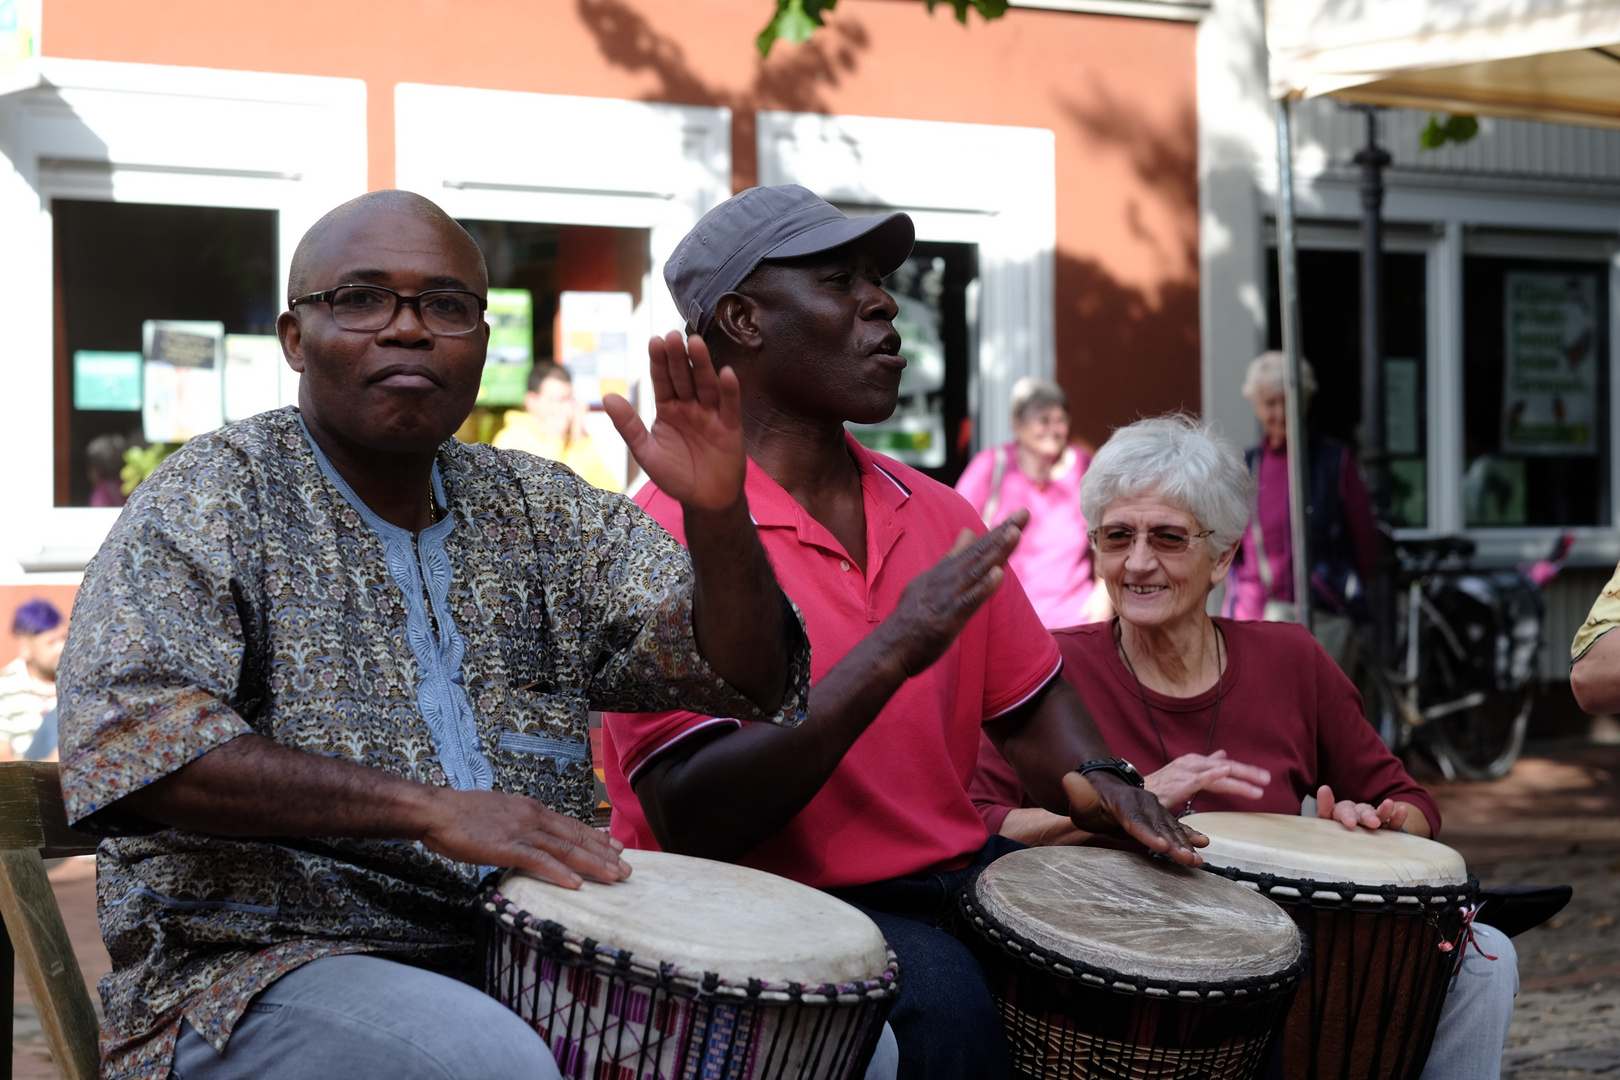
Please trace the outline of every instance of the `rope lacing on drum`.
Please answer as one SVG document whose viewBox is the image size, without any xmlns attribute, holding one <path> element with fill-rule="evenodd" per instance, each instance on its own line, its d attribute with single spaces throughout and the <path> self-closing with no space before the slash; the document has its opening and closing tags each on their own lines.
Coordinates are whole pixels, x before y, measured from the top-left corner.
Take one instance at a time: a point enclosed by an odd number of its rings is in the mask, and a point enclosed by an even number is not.
<svg viewBox="0 0 1620 1080">
<path fill-rule="evenodd" d="M 1158 997 L 1194 998 L 1214 1004 L 1230 1000 L 1235 1004 L 1266 1001 L 1292 991 L 1310 962 L 1311 946 L 1308 937 L 1299 936 L 1300 953 L 1286 968 L 1271 974 L 1237 978 L 1215 985 L 1206 981 L 1188 981 L 1150 978 L 1142 975 L 1130 975 L 1065 956 L 1038 944 L 1003 925 L 979 906 L 971 894 L 964 893 L 959 905 L 965 918 L 982 936 L 1031 966 L 1071 981 L 1127 995 Z"/>
<path fill-rule="evenodd" d="M 1478 881 L 1471 873 L 1465 884 L 1445 886 L 1406 886 L 1387 883 L 1363 884 L 1352 882 L 1333 882 L 1289 877 L 1267 872 L 1248 872 L 1229 867 L 1216 867 L 1205 863 L 1206 871 L 1258 890 L 1263 895 L 1286 904 L 1296 904 L 1322 909 L 1348 908 L 1358 912 L 1414 911 L 1469 902 L 1477 894 Z"/>
<path fill-rule="evenodd" d="M 1474 921 L 1480 909 L 1480 905 L 1476 903 L 1464 906 L 1459 909 L 1463 917 L 1463 926 L 1456 943 L 1447 941 L 1440 944 L 1440 950 L 1448 952 L 1456 948 L 1457 954 L 1454 968 L 1452 974 L 1453 978 L 1460 973 L 1466 956 L 1467 948 L 1471 944 L 1480 955 L 1491 962 L 1500 959 L 1483 951 L 1474 932 Z"/>
</svg>

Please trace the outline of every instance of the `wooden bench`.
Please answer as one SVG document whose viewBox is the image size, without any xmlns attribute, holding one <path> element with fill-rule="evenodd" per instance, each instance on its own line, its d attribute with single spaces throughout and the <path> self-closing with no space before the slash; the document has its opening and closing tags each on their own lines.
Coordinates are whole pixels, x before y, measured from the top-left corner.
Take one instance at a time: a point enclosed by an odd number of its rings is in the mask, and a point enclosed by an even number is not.
<svg viewBox="0 0 1620 1080">
<path fill-rule="evenodd" d="M 43 762 L 0 762 L 0 912 L 4 925 L 0 940 L 6 1028 L 12 1030 L 14 962 L 20 962 L 54 1062 L 63 1080 L 95 1080 L 98 1070 L 98 1021 L 42 860 L 94 854 L 98 839 L 71 829 L 67 824 L 56 764 Z M 0 1080 L 12 1078 L 12 1060 L 9 1037 Z"/>
</svg>

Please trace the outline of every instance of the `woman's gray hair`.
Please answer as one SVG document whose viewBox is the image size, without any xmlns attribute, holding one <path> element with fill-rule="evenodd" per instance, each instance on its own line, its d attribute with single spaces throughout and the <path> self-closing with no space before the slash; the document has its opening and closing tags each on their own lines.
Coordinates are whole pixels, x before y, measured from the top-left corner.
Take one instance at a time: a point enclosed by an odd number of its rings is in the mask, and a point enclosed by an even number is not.
<svg viewBox="0 0 1620 1080">
<path fill-rule="evenodd" d="M 1115 431 L 1096 454 L 1081 483 L 1081 510 L 1089 526 L 1100 526 L 1107 509 L 1123 500 L 1153 495 L 1190 513 L 1206 529 L 1213 530 L 1209 542 L 1212 553 L 1223 552 L 1240 539 L 1249 521 L 1256 485 L 1242 455 L 1214 424 L 1183 414 L 1174 414 L 1138 421 Z"/>
<path fill-rule="evenodd" d="M 1026 375 L 1015 382 L 1011 392 L 1011 416 L 1014 424 L 1019 423 L 1030 410 L 1055 405 L 1067 411 L 1067 398 L 1062 388 L 1054 382 Z"/>
<path fill-rule="evenodd" d="M 1242 395 L 1252 403 L 1263 393 L 1283 390 L 1285 383 L 1287 358 L 1284 352 L 1272 350 L 1261 354 L 1249 364 L 1242 387 Z M 1308 361 L 1301 358 L 1300 393 L 1302 407 L 1312 399 L 1318 388 L 1313 368 Z"/>
</svg>

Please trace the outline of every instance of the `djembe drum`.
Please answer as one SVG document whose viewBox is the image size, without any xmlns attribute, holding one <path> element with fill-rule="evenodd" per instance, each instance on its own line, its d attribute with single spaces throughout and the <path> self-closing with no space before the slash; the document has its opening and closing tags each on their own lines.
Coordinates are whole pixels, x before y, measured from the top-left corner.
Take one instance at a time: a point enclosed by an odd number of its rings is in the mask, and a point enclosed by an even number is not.
<svg viewBox="0 0 1620 1080">
<path fill-rule="evenodd" d="M 858 910 L 820 891 L 753 869 L 659 852 L 635 851 L 623 855 L 635 870 L 628 880 L 609 885 L 588 882 L 573 892 L 511 870 L 485 892 L 480 906 L 486 915 L 486 991 L 528 1021 L 549 1045 L 563 1076 L 575 1080 L 788 1080 L 847 1080 L 863 1076 L 897 991 L 897 966 L 876 925 Z"/>
<path fill-rule="evenodd" d="M 1015 1075 L 1036 1080 L 1245 1080 L 1259 1075 L 1308 958 L 1308 947 L 1286 913 L 1253 892 L 1193 870 L 1147 856 L 1094 848 L 1038 848 L 1013 852 L 988 866 L 962 901 L 964 939 L 981 963 L 1006 1024 Z"/>
<path fill-rule="evenodd" d="M 1425 1065 L 1451 977 L 1459 961 L 1466 934 L 1465 909 L 1474 902 L 1478 887 L 1458 853 L 1442 844 L 1391 830 L 1348 829 L 1332 820 L 1258 813 L 1189 814 L 1182 822 L 1210 837 L 1209 847 L 1200 850 L 1208 870 L 1252 887 L 1286 908 L 1313 943 L 1314 960 L 1283 1030 L 1283 1075 L 1286 1080 L 1416 1080 Z"/>
</svg>

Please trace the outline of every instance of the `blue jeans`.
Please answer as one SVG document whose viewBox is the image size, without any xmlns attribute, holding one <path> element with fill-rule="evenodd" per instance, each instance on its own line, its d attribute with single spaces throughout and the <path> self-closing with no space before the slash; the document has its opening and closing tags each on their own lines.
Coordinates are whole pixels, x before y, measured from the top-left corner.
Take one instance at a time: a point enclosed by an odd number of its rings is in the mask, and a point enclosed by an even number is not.
<svg viewBox="0 0 1620 1080">
<path fill-rule="evenodd" d="M 181 1024 L 171 1075 L 174 1080 L 271 1080 L 275 1078 L 340 1077 L 345 1080 L 560 1080 L 560 1073 L 544 1041 L 521 1019 L 494 999 L 456 979 L 369 955 L 345 955 L 314 960 L 283 977 L 255 997 L 221 1055 L 186 1023 Z M 894 1080 L 898 1054 L 893 1033 L 886 1028 L 865 1080 Z"/>
<path fill-rule="evenodd" d="M 1420 1080 L 1496 1080 L 1500 1075 L 1503 1051 L 1519 986 L 1516 950 L 1508 936 L 1489 926 L 1475 922 L 1473 929 L 1479 948 L 1469 945 L 1462 967 L 1449 988 L 1431 1051 Z M 1498 957 L 1494 962 L 1480 953 Z"/>
<path fill-rule="evenodd" d="M 860 908 L 876 922 L 899 959 L 901 991 L 889 1018 L 899 1049 L 899 1080 L 1006 1080 L 1011 1073 L 1003 1021 L 991 995 L 982 969 L 967 948 L 949 932 L 957 899 L 990 861 L 1025 846 L 998 835 L 992 836 L 971 865 L 962 870 L 909 876 L 830 892 Z"/>
</svg>

